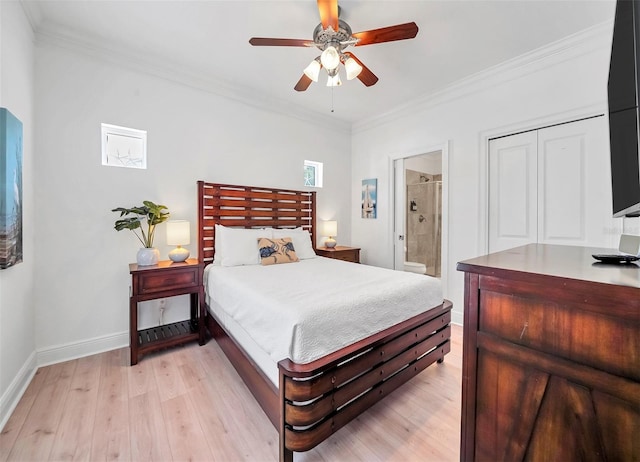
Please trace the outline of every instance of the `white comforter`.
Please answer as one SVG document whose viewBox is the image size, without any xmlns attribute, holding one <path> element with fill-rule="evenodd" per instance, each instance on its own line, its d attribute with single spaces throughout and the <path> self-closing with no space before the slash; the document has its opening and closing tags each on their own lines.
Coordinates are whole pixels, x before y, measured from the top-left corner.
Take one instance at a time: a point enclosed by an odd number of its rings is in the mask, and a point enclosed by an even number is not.
<svg viewBox="0 0 640 462">
<path fill-rule="evenodd" d="M 318 257 L 293 263 L 264 266 L 259 265 L 226 267 L 208 265 L 205 271 L 205 287 L 208 303 L 215 301 L 233 318 L 275 362 L 288 357 L 296 363 L 307 363 L 438 305 L 443 301 L 440 281 L 432 277 Z"/>
</svg>

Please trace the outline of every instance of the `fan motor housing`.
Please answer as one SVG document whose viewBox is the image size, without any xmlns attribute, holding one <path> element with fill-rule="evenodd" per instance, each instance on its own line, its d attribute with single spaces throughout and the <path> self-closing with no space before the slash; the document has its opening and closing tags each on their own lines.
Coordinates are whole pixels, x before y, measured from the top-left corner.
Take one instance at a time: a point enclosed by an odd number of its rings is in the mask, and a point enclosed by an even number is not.
<svg viewBox="0 0 640 462">
<path fill-rule="evenodd" d="M 339 24 L 338 31 L 334 31 L 332 27 L 324 29 L 321 23 L 317 25 L 312 36 L 315 44 L 320 50 L 324 50 L 328 43 L 334 44 L 335 47 L 336 42 L 341 45 L 339 48 L 340 50 L 349 45 L 343 46 L 341 42 L 349 41 L 352 36 L 352 28 L 344 21 L 339 18 Z"/>
</svg>

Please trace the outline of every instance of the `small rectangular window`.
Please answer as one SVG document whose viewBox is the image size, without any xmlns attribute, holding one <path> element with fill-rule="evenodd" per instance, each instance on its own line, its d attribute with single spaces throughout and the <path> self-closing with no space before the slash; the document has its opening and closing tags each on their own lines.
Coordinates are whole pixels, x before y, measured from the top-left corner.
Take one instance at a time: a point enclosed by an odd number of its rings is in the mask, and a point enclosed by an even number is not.
<svg viewBox="0 0 640 462">
<path fill-rule="evenodd" d="M 102 138 L 102 165 L 124 167 L 131 168 L 146 169 L 146 161 L 147 131 L 106 124 L 101 124 Z"/>
<path fill-rule="evenodd" d="M 323 164 L 320 162 L 305 160 L 304 163 L 304 186 L 315 187 L 321 188 L 323 181 Z"/>
</svg>

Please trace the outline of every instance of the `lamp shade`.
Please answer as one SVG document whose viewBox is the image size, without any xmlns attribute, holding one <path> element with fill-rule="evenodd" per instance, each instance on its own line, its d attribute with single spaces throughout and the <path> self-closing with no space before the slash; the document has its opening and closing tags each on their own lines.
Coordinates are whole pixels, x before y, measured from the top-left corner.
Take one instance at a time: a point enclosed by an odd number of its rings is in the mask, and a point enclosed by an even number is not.
<svg viewBox="0 0 640 462">
<path fill-rule="evenodd" d="M 190 222 L 185 220 L 174 220 L 170 221 L 167 221 L 166 231 L 167 235 L 167 245 L 188 245 L 190 242 Z"/>
<path fill-rule="evenodd" d="M 337 236 L 337 221 L 324 221 L 322 222 L 321 223 L 321 235 L 325 237 L 333 237 Z"/>
</svg>

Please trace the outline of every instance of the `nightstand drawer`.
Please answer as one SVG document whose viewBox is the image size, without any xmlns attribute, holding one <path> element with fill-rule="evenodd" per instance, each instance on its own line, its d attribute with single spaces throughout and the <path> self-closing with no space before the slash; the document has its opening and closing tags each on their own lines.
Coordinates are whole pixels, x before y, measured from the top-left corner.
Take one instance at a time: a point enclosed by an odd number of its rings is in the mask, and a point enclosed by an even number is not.
<svg viewBox="0 0 640 462">
<path fill-rule="evenodd" d="M 359 262 L 359 250 L 355 250 L 344 251 L 338 252 L 333 254 L 331 258 L 344 261 L 355 262 Z"/>
<path fill-rule="evenodd" d="M 146 294 L 180 288 L 185 288 L 198 285 L 198 267 L 186 267 L 173 270 L 166 270 L 162 272 L 146 274 L 142 273 L 138 275 L 138 282 L 139 286 L 136 291 L 140 294 Z"/>
<path fill-rule="evenodd" d="M 360 263 L 360 248 L 349 247 L 345 246 L 337 246 L 333 248 L 320 247 L 315 250 L 317 255 L 329 258 L 345 261 L 356 263 Z"/>
</svg>

